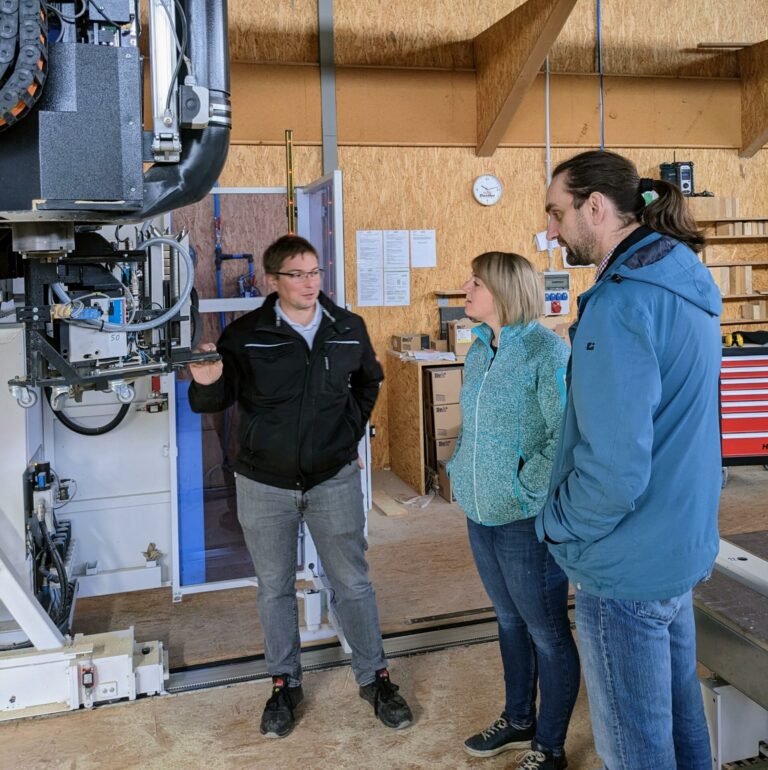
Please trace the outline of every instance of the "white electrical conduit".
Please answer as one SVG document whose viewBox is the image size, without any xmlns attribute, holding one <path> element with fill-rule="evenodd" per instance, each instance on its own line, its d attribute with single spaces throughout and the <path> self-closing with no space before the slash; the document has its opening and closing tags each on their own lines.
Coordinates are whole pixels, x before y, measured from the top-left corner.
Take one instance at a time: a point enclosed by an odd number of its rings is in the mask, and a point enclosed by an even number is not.
<svg viewBox="0 0 768 770">
<path fill-rule="evenodd" d="M 194 281 L 194 266 L 189 252 L 174 238 L 158 236 L 138 244 L 137 249 L 144 250 L 156 245 L 166 245 L 178 252 L 187 267 L 185 284 L 180 296 L 176 303 L 164 313 L 152 320 L 136 324 L 116 324 L 88 319 L 81 319 L 69 322 L 106 332 L 138 332 L 153 329 L 167 322 L 179 313 L 191 294 Z M 58 283 L 52 285 L 53 292 L 64 302 L 72 302 L 62 284 Z"/>
<path fill-rule="evenodd" d="M 550 123 L 550 66 L 548 55 L 545 60 L 545 157 L 546 179 L 547 190 L 551 184 L 552 178 L 551 144 Z M 547 240 L 548 266 L 549 272 L 554 270 L 554 252 L 553 248 Z"/>
</svg>

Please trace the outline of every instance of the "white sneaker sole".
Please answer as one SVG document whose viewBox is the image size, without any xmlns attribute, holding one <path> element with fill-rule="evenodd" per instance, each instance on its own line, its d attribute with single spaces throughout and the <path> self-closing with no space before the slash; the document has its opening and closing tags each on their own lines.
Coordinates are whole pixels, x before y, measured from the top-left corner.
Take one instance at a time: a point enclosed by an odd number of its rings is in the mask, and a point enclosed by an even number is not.
<svg viewBox="0 0 768 770">
<path fill-rule="evenodd" d="M 466 753 L 472 756 L 479 757 L 492 757 L 513 749 L 530 749 L 531 745 L 531 739 L 527 739 L 529 740 L 512 742 L 505 744 L 495 749 L 485 750 L 481 750 L 473 749 L 464 744 L 463 747 Z"/>
</svg>

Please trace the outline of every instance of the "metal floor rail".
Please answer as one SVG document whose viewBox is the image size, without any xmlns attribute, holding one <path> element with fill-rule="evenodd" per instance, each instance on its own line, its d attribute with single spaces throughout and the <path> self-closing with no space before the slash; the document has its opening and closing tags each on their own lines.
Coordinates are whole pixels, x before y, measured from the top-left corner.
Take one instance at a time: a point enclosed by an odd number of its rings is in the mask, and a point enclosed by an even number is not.
<svg viewBox="0 0 768 770">
<path fill-rule="evenodd" d="M 417 631 L 386 638 L 383 640 L 386 657 L 393 658 L 436 651 L 448 648 L 496 641 L 498 637 L 498 628 L 495 620 L 463 624 L 445 628 Z M 169 693 L 176 693 L 268 678 L 265 660 L 261 657 L 175 671 L 171 672 L 166 688 Z M 310 648 L 302 651 L 301 659 L 303 671 L 315 671 L 350 665 L 350 656 L 344 653 L 339 645 L 325 648 Z"/>
</svg>

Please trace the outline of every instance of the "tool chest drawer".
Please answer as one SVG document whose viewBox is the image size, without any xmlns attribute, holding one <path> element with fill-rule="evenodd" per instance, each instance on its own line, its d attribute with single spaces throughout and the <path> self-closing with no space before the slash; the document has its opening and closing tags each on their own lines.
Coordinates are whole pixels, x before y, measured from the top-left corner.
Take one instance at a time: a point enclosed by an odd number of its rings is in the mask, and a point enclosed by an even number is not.
<svg viewBox="0 0 768 770">
<path fill-rule="evenodd" d="M 720 391 L 722 452 L 724 464 L 764 464 L 768 458 L 768 349 L 761 346 L 748 348 L 724 348 L 721 369 Z"/>
</svg>

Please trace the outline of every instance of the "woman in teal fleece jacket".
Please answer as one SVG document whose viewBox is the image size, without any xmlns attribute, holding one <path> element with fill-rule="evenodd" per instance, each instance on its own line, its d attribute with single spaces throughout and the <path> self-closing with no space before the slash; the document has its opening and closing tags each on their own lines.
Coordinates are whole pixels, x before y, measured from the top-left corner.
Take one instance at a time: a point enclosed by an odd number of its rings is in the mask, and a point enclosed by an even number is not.
<svg viewBox="0 0 768 770">
<path fill-rule="evenodd" d="M 566 343 L 536 321 L 544 305 L 541 278 L 527 259 L 513 253 L 489 252 L 472 261 L 473 276 L 465 285 L 467 315 L 480 323 L 466 359 L 461 399 L 463 422 L 456 450 L 447 467 L 457 501 L 467 514 L 469 538 L 478 571 L 497 615 L 506 693 L 505 709 L 497 721 L 465 742 L 465 751 L 474 756 L 492 756 L 512 748 L 531 747 L 519 767 L 544 770 L 561 770 L 567 766 L 564 750 L 566 731 L 579 688 L 579 662 L 567 615 L 568 579 L 535 534 L 534 520 L 546 498 L 565 400 L 565 371 L 569 353 Z M 540 707 L 537 721 L 535 706 L 538 679 Z"/>
</svg>

